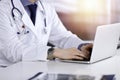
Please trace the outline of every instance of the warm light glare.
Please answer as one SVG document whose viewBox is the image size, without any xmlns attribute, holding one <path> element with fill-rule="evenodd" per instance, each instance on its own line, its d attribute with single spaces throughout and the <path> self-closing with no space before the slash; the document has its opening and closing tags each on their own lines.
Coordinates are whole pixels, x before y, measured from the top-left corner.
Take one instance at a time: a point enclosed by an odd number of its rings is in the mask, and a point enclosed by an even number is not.
<svg viewBox="0 0 120 80">
<path fill-rule="evenodd" d="M 95 8 L 99 8 L 98 7 L 99 4 L 97 0 L 85 0 L 83 1 L 84 9 L 90 11 L 91 11 Z"/>
<path fill-rule="evenodd" d="M 93 13 L 100 12 L 104 10 L 103 6 L 104 7 L 106 7 L 102 5 L 104 5 L 103 2 L 104 4 L 103 0 L 80 0 L 79 3 L 79 5 L 80 11 L 84 12 Z"/>
</svg>

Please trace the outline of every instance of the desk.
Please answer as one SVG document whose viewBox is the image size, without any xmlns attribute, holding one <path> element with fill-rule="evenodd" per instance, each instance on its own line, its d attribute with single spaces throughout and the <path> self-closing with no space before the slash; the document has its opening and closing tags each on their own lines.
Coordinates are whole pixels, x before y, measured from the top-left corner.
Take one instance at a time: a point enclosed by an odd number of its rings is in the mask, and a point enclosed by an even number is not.
<svg viewBox="0 0 120 80">
<path fill-rule="evenodd" d="M 41 61 L 33 62 L 20 62 L 6 68 L 2 69 L 0 69 L 0 80 L 26 80 L 38 72 L 39 72 L 43 71 L 41 72 L 55 73 L 74 74 L 87 75 L 91 74 L 89 75 L 94 75 L 111 74 L 116 74 L 117 80 L 120 80 L 120 54 L 120 50 L 119 50 L 117 55 L 113 57 L 97 63 L 91 64 L 80 64 L 72 63 L 68 63 L 57 61 L 39 62 Z"/>
</svg>

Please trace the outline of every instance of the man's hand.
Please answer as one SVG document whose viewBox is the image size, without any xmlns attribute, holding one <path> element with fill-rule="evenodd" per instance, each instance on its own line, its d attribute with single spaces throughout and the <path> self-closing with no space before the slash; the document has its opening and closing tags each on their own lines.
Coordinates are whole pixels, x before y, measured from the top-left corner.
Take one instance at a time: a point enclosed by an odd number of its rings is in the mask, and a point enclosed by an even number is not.
<svg viewBox="0 0 120 80">
<path fill-rule="evenodd" d="M 84 57 L 85 60 L 90 58 L 90 57 L 92 50 L 93 44 L 92 43 L 88 43 L 88 44 L 83 45 L 80 49 L 84 54 L 87 58 L 85 59 Z"/>
<path fill-rule="evenodd" d="M 55 58 L 64 59 L 69 59 L 67 60 L 72 59 L 82 60 L 90 58 L 89 57 L 89 52 L 90 54 L 89 49 L 92 48 L 92 44 L 85 44 L 87 45 L 83 45 L 81 48 L 81 50 L 79 50 L 75 48 L 61 49 L 55 49 L 53 55 Z"/>
</svg>

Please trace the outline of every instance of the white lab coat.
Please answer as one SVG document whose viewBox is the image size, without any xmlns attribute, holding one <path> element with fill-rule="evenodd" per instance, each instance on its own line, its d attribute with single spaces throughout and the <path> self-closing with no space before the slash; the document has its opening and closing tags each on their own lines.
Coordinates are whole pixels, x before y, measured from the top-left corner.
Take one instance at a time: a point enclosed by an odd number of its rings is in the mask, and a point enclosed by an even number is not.
<svg viewBox="0 0 120 80">
<path fill-rule="evenodd" d="M 41 14 L 41 10 L 42 12 L 43 10 L 38 0 L 38 5 L 36 17 L 36 20 L 35 27 L 32 22 L 20 1 L 21 0 L 13 0 L 14 2 L 15 7 L 16 7 L 22 12 L 23 16 L 22 15 L 22 20 L 27 28 L 30 32 L 30 33 L 22 35 L 20 35 L 16 34 L 18 30 L 11 14 L 12 5 L 11 4 L 11 0 L 4 0 L 0 1 L 0 65 L 3 65 L 7 66 L 14 63 L 21 61 L 31 61 L 42 60 L 46 60 L 47 58 L 47 53 L 49 46 L 47 46 L 48 41 L 52 43 L 57 47 L 62 48 L 76 47 L 77 49 L 78 45 L 83 41 L 69 31 L 67 31 L 59 19 L 53 7 L 48 4 L 49 3 L 43 2 L 46 14 L 47 26 L 47 34 L 44 33 L 43 28 L 44 28 L 43 15 Z M 21 28 L 20 26 L 19 28 Z"/>
</svg>

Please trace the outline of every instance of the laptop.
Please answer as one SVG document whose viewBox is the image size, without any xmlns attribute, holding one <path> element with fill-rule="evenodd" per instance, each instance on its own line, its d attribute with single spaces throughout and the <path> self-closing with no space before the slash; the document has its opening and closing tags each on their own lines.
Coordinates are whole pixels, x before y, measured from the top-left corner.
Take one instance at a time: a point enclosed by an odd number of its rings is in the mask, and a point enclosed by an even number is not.
<svg viewBox="0 0 120 80">
<path fill-rule="evenodd" d="M 114 23 L 116 24 L 111 24 L 99 26 L 97 27 L 95 36 L 93 44 L 93 47 L 91 51 L 90 59 L 88 60 L 83 61 L 77 60 L 62 60 L 60 61 L 68 62 L 83 63 L 93 63 L 106 59 L 111 57 L 115 55 L 117 50 L 117 46 L 119 41 L 120 33 L 120 23 Z"/>
</svg>

